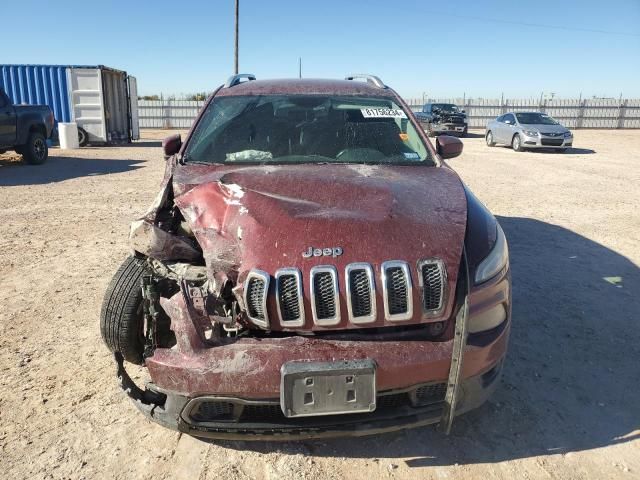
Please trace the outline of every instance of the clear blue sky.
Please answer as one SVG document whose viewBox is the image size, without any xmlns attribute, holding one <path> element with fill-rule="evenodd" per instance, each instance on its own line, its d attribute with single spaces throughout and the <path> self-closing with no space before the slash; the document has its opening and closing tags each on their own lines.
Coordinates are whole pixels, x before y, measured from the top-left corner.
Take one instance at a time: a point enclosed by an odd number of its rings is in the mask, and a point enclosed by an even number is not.
<svg viewBox="0 0 640 480">
<path fill-rule="evenodd" d="M 584 95 L 640 97 L 640 0 L 537 0 L 533 1 L 503 0 L 439 2 L 426 1 L 332 0 L 313 1 L 293 0 L 241 0 L 240 43 L 240 71 L 255 73 L 260 79 L 298 76 L 298 56 L 303 58 L 303 76 L 340 78 L 351 72 L 375 73 L 406 97 L 439 96 L 496 97 L 500 95 L 538 97 L 543 90 L 564 97 Z M 170 1 L 18 0 L 1 2 L 2 23 L 0 63 L 103 64 L 125 70 L 137 77 L 141 94 L 177 94 L 211 90 L 233 72 L 233 0 L 186 0 Z"/>
</svg>

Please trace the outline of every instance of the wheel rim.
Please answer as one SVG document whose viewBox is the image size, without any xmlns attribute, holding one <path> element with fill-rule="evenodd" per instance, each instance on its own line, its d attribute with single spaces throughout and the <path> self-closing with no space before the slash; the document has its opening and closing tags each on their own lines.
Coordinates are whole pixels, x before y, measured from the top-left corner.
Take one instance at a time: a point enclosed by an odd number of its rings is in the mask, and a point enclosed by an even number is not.
<svg viewBox="0 0 640 480">
<path fill-rule="evenodd" d="M 487 135 L 487 144 L 491 144 L 492 142 L 492 135 L 493 134 L 489 133 Z"/>
<path fill-rule="evenodd" d="M 35 155 L 40 161 L 44 158 L 46 149 L 46 145 L 42 139 L 35 139 L 33 146 Z"/>
<path fill-rule="evenodd" d="M 514 148 L 515 150 L 519 150 L 520 146 L 520 140 L 518 136 L 517 135 L 514 139 Z"/>
</svg>

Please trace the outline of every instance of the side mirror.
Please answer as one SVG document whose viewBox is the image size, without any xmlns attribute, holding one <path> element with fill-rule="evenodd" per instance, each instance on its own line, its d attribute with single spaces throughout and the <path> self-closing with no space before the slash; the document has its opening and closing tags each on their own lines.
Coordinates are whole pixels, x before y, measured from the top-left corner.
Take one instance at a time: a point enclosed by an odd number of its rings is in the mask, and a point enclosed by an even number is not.
<svg viewBox="0 0 640 480">
<path fill-rule="evenodd" d="M 436 138 L 436 150 L 439 156 L 443 159 L 448 159 L 453 158 L 458 156 L 462 153 L 463 147 L 463 143 L 457 138 L 452 136 L 446 135 L 441 135 Z"/>
<path fill-rule="evenodd" d="M 512 125 L 514 123 L 510 120 L 505 120 L 505 122 L 504 123 L 508 125 Z"/>
<path fill-rule="evenodd" d="M 466 113 L 466 111 L 467 110 L 463 109 L 462 108 L 461 113 Z"/>
<path fill-rule="evenodd" d="M 163 139 L 162 144 L 163 152 L 164 150 L 165 159 L 167 159 L 173 155 L 177 154 L 179 152 L 182 145 L 181 136 L 180 134 L 174 134 Z"/>
</svg>

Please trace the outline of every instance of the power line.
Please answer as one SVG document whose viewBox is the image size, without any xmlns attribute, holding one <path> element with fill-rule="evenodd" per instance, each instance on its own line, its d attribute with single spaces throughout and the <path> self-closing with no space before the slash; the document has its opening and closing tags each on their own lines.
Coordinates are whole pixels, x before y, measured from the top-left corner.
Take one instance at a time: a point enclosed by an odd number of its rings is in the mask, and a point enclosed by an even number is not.
<svg viewBox="0 0 640 480">
<path fill-rule="evenodd" d="M 430 12 L 452 17 L 487 22 L 506 24 L 510 24 L 530 27 L 554 29 L 569 31 L 576 31 L 592 33 L 627 36 L 640 37 L 640 33 L 624 32 L 611 31 L 596 29 L 577 27 L 572 27 L 557 25 L 542 24 L 529 22 L 482 17 L 456 14 L 447 12 L 429 10 Z"/>
</svg>

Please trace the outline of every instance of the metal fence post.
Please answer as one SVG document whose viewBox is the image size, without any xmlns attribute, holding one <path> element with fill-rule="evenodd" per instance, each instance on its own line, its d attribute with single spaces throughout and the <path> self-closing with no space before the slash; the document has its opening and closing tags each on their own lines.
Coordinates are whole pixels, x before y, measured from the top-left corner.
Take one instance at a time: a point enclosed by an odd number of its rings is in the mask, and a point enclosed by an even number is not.
<svg viewBox="0 0 640 480">
<path fill-rule="evenodd" d="M 584 113 L 586 106 L 587 99 L 580 101 L 578 107 L 578 113 L 576 121 L 576 128 L 583 128 Z"/>
<path fill-rule="evenodd" d="M 163 124 L 165 129 L 169 129 L 172 128 L 171 119 L 171 106 L 169 105 L 164 105 L 163 108 Z M 170 104 L 172 100 L 167 100 L 167 103 Z"/>
<path fill-rule="evenodd" d="M 618 115 L 617 128 L 620 129 L 624 128 L 624 120 L 625 120 L 628 101 L 626 98 L 624 101 L 620 103 L 619 108 Z"/>
</svg>

